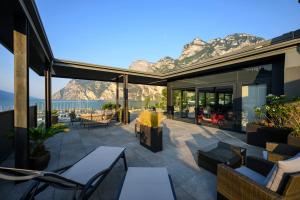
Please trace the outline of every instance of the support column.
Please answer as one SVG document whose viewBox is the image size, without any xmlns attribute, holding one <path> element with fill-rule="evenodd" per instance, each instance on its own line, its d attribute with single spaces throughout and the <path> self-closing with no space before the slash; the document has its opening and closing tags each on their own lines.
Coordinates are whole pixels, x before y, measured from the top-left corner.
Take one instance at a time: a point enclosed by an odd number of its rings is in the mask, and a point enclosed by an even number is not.
<svg viewBox="0 0 300 200">
<path fill-rule="evenodd" d="M 44 71 L 45 81 L 45 124 L 48 129 L 51 125 L 51 66 L 47 66 Z"/>
<path fill-rule="evenodd" d="M 174 115 L 174 110 L 173 101 L 172 97 L 173 99 L 172 88 L 169 86 L 167 86 L 167 115 L 168 113 L 167 117 L 170 119 L 173 119 Z"/>
<path fill-rule="evenodd" d="M 199 105 L 199 95 L 198 88 L 195 88 L 195 124 L 198 124 L 198 119 Z"/>
<path fill-rule="evenodd" d="M 27 20 L 25 16 L 15 16 L 13 36 L 14 62 L 14 116 L 15 138 L 15 168 L 28 168 L 29 148 L 29 138 L 28 134 L 29 120 L 29 82 L 28 51 L 28 37 L 27 39 L 28 31 L 28 24 Z"/>
<path fill-rule="evenodd" d="M 183 117 L 183 98 L 184 94 L 183 96 L 183 90 L 180 90 L 180 117 Z"/>
<path fill-rule="evenodd" d="M 117 77 L 116 80 L 116 112 L 117 110 L 116 117 L 117 121 L 119 121 L 119 114 L 118 116 L 119 108 L 119 77 Z"/>
<path fill-rule="evenodd" d="M 289 98 L 299 97 L 300 95 L 300 80 L 299 76 L 300 70 L 300 45 L 289 49 L 285 54 L 284 71 L 284 82 L 283 80 L 284 88 L 284 94 Z"/>
<path fill-rule="evenodd" d="M 119 77 L 117 77 L 116 80 L 116 110 L 120 109 L 119 108 Z"/>
<path fill-rule="evenodd" d="M 125 74 L 123 76 L 123 87 L 124 99 L 123 104 L 124 102 L 123 109 L 123 113 L 124 111 L 123 115 L 124 116 L 123 118 L 123 122 L 124 124 L 128 124 L 128 76 L 129 75 Z"/>
</svg>

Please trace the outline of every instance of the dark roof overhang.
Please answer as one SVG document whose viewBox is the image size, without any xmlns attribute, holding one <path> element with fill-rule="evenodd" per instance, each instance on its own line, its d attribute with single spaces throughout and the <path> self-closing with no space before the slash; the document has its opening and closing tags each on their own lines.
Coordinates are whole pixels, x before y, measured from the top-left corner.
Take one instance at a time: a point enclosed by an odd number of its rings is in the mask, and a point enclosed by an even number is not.
<svg viewBox="0 0 300 200">
<path fill-rule="evenodd" d="M 28 22 L 28 39 L 29 47 L 28 52 L 29 58 L 28 62 L 30 67 L 40 75 L 43 75 L 43 70 L 45 66 L 50 64 L 54 57 L 49 43 L 35 3 L 33 0 L 2 0 L 0 8 L 0 41 L 2 45 L 12 53 L 14 52 L 13 47 L 13 42 L 14 20 L 16 15 L 20 15 L 27 18 Z"/>
<path fill-rule="evenodd" d="M 94 80 L 111 82 L 115 82 L 119 76 L 119 81 L 122 81 L 123 74 L 127 74 L 129 83 L 138 84 L 152 85 L 156 85 L 165 86 L 167 81 L 159 75 L 154 73 L 150 73 L 125 69 L 100 65 L 91 64 L 73 61 L 70 61 L 54 59 L 53 66 L 52 65 L 53 71 L 52 73 L 54 77 L 72 78 L 77 79 Z"/>
</svg>

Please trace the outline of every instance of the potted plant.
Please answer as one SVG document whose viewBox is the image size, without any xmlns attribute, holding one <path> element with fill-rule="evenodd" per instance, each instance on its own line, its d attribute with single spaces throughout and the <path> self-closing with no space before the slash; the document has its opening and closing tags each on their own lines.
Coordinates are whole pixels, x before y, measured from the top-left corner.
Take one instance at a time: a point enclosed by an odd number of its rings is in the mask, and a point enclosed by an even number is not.
<svg viewBox="0 0 300 200">
<path fill-rule="evenodd" d="M 287 126 L 293 129 L 291 133 L 288 137 L 288 144 L 294 146 L 300 147 L 300 101 L 299 99 L 295 101 L 293 101 L 287 104 L 288 114 L 289 117 L 287 122 Z"/>
<path fill-rule="evenodd" d="M 58 111 L 57 110 L 53 110 L 51 113 L 51 123 L 53 124 L 57 124 L 58 122 Z"/>
<path fill-rule="evenodd" d="M 145 110 L 140 115 L 138 119 L 139 119 L 140 127 L 140 144 L 153 152 L 155 152 L 162 151 L 163 147 L 162 138 L 162 128 L 160 125 L 162 121 L 162 115 L 161 113 L 153 112 Z"/>
<path fill-rule="evenodd" d="M 44 124 L 40 124 L 38 127 L 32 128 L 29 129 L 29 134 L 31 146 L 29 161 L 30 169 L 41 170 L 45 169 L 47 166 L 49 162 L 50 158 L 50 152 L 46 149 L 44 144 L 45 140 L 51 137 L 60 132 L 65 132 L 68 130 L 65 124 L 59 123 L 58 123 L 48 128 L 46 128 Z"/>
<path fill-rule="evenodd" d="M 255 112 L 258 119 L 257 121 L 253 123 L 247 124 L 246 130 L 247 136 L 247 143 L 252 145 L 259 146 L 265 148 L 266 143 L 268 142 L 287 143 L 287 139 L 292 130 L 291 128 L 286 126 L 288 119 L 288 112 L 287 108 L 285 104 L 287 100 L 286 100 L 284 96 L 280 96 L 268 95 L 266 104 L 260 107 L 255 107 Z"/>
</svg>

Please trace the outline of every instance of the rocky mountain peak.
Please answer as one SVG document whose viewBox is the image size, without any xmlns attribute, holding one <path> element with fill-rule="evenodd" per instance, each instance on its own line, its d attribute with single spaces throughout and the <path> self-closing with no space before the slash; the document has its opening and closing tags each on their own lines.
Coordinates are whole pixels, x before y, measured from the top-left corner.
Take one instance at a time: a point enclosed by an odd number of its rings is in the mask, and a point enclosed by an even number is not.
<svg viewBox="0 0 300 200">
<path fill-rule="evenodd" d="M 244 33 L 235 33 L 222 38 L 217 38 L 206 42 L 199 38 L 196 38 L 192 41 L 183 47 L 182 53 L 178 59 L 175 59 L 167 56 L 160 59 L 157 62 L 153 63 L 146 60 L 138 60 L 131 63 L 129 69 L 133 70 L 156 73 L 165 73 L 184 68 L 201 61 L 215 56 L 219 56 L 234 51 L 238 50 L 244 47 L 264 41 L 263 38 Z M 79 100 L 114 99 L 115 93 L 115 84 L 111 83 L 95 81 L 77 80 L 71 80 L 65 87 L 53 95 L 53 99 Z M 149 97 L 153 100 L 158 99 L 161 95 L 162 87 L 138 85 L 133 85 L 129 84 L 129 99 L 134 100 L 142 100 L 146 97 Z"/>
<path fill-rule="evenodd" d="M 182 60 L 188 57 L 195 55 L 195 53 L 200 51 L 205 48 L 205 47 L 207 44 L 206 42 L 197 37 L 193 41 L 188 44 L 184 45 L 183 50 L 180 57 L 179 56 L 179 60 Z"/>
<path fill-rule="evenodd" d="M 153 63 L 149 62 L 145 60 L 135 60 L 137 61 L 132 62 L 129 67 L 129 69 L 138 71 L 151 72 L 153 71 L 152 68 Z"/>
</svg>

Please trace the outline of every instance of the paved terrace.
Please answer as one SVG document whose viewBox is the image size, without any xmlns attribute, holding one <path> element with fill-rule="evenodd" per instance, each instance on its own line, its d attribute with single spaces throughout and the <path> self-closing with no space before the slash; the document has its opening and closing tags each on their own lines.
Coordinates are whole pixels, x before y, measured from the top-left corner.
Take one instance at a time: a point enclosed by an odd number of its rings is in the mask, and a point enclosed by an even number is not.
<svg viewBox="0 0 300 200">
<path fill-rule="evenodd" d="M 194 156 L 197 149 L 208 150 L 215 147 L 218 141 L 223 141 L 228 143 L 246 147 L 248 155 L 260 155 L 260 149 L 247 145 L 244 141 L 246 135 L 207 127 L 172 120 L 165 120 L 163 126 L 163 139 L 164 149 L 162 152 L 154 153 L 140 146 L 138 140 L 135 136 L 134 131 L 134 122 L 127 125 L 114 124 L 108 128 L 100 127 L 88 130 L 75 125 L 71 129 L 70 133 L 61 133 L 52 138 L 47 141 L 47 146 L 51 152 L 51 160 L 47 170 L 55 169 L 73 163 L 85 155 L 94 148 L 101 145 L 118 146 L 126 147 L 126 154 L 128 166 L 154 166 L 166 166 L 173 180 L 176 194 L 179 200 L 184 199 L 194 200 L 199 199 L 207 200 L 216 199 L 216 176 L 209 172 L 197 166 Z M 121 159 L 92 196 L 92 199 L 114 199 L 117 195 L 123 178 L 125 174 L 122 160 Z M 0 192 L 1 196 L 9 199 L 17 199 L 28 186 L 28 182 L 16 185 L 2 181 L 0 184 Z M 52 189 L 48 189 L 40 194 L 38 199 L 72 199 L 72 191 L 62 191 Z M 2 164 L 8 166 L 13 164 L 13 157 L 12 157 Z"/>
</svg>

